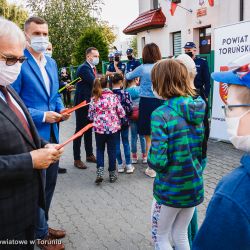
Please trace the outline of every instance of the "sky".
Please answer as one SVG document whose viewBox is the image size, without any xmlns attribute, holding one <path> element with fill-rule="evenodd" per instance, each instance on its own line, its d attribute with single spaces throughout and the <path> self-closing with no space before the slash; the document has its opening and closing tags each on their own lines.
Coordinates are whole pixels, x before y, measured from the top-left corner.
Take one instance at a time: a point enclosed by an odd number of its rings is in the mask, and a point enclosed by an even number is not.
<svg viewBox="0 0 250 250">
<path fill-rule="evenodd" d="M 122 35 L 122 30 L 128 26 L 132 21 L 138 17 L 139 13 L 139 7 L 138 0 L 103 0 L 104 4 L 102 8 L 102 20 L 106 20 L 112 25 L 118 26 L 120 29 L 120 33 L 122 38 L 123 38 L 127 37 L 123 34 Z"/>
<path fill-rule="evenodd" d="M 108 21 L 110 25 L 118 26 L 120 30 L 120 33 L 121 39 L 125 39 L 126 37 L 122 32 L 122 30 L 128 26 L 132 21 L 138 17 L 139 13 L 139 7 L 138 0 L 103 0 L 104 4 L 102 7 L 102 12 L 101 19 L 104 20 Z M 10 3 L 16 3 L 25 2 L 25 0 L 6 0 Z"/>
</svg>

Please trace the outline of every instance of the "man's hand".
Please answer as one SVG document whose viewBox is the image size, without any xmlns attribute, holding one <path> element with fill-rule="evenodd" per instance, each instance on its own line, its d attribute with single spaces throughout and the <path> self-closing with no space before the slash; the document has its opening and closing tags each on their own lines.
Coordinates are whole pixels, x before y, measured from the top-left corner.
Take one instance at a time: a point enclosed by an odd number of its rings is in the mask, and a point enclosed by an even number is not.
<svg viewBox="0 0 250 250">
<path fill-rule="evenodd" d="M 61 121 L 63 121 L 68 120 L 71 116 L 71 114 L 64 114 L 63 112 L 69 108 L 65 108 L 64 110 L 60 110 L 62 111 L 60 112 L 62 116 Z"/>
<path fill-rule="evenodd" d="M 30 152 L 32 158 L 33 166 L 34 169 L 44 169 L 48 168 L 50 164 L 57 162 L 61 156 L 64 150 L 62 147 L 60 150 L 55 149 L 57 148 L 55 147 L 59 145 L 57 144 L 47 144 L 44 148 L 36 150 Z"/>
<path fill-rule="evenodd" d="M 56 123 L 58 122 L 62 119 L 62 115 L 56 112 L 52 111 L 45 112 L 46 116 L 45 117 L 45 122 L 48 123 Z"/>
</svg>

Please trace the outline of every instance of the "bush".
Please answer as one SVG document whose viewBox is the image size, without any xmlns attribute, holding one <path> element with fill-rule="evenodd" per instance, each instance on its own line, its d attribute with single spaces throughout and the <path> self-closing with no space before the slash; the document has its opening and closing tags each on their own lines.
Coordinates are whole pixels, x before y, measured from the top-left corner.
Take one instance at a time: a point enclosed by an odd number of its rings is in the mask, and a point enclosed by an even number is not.
<svg viewBox="0 0 250 250">
<path fill-rule="evenodd" d="M 97 67 L 98 72 L 101 72 L 102 68 L 102 61 L 103 61 L 107 60 L 109 49 L 108 43 L 107 42 L 102 33 L 100 28 L 89 28 L 84 31 L 84 32 L 80 37 L 77 45 L 76 50 L 74 53 L 74 64 L 78 65 L 83 63 L 85 59 L 85 52 L 87 48 L 92 47 L 96 47 L 98 50 L 100 54 L 100 62 L 98 66 Z"/>
</svg>

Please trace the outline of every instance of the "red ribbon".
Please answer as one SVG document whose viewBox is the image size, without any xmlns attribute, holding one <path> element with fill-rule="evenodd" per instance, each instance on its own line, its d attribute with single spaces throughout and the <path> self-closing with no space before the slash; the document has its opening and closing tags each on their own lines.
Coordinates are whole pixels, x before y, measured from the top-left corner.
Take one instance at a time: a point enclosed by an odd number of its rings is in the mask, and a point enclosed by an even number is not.
<svg viewBox="0 0 250 250">
<path fill-rule="evenodd" d="M 56 147 L 59 150 L 60 149 L 69 143 L 81 136 L 87 131 L 91 128 L 93 127 L 93 123 L 92 123 L 90 124 L 89 124 L 75 134 L 66 141 L 64 143 L 60 144 Z"/>
</svg>

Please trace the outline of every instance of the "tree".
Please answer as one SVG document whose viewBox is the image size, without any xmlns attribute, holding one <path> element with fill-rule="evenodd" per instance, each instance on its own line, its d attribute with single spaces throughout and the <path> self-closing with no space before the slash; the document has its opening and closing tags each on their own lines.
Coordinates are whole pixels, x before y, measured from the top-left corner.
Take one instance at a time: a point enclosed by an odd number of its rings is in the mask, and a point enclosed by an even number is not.
<svg viewBox="0 0 250 250">
<path fill-rule="evenodd" d="M 23 28 L 23 25 L 28 16 L 28 12 L 23 8 L 14 4 L 8 4 L 6 0 L 0 0 L 0 16 L 2 16 L 5 18 L 14 22 L 21 28 Z"/>
<path fill-rule="evenodd" d="M 53 56 L 56 60 L 59 66 L 67 66 L 72 63 L 73 53 L 76 49 L 78 40 L 82 34 L 89 29 L 99 27 L 103 27 L 98 31 L 103 33 L 103 32 L 108 34 L 109 26 L 105 23 L 99 23 L 96 18 L 91 17 L 95 12 L 97 16 L 100 16 L 102 0 L 31 0 L 26 0 L 27 4 L 27 7 L 29 7 L 33 13 L 39 16 L 44 18 L 48 23 L 49 27 L 49 32 L 50 40 L 53 46 Z M 108 40 L 113 38 L 108 35 L 104 38 Z"/>
<path fill-rule="evenodd" d="M 138 56 L 137 43 L 137 36 L 135 36 L 131 39 L 130 46 L 133 50 L 133 52 L 136 58 Z"/>
<path fill-rule="evenodd" d="M 100 73 L 102 65 L 102 61 L 104 61 L 107 59 L 109 48 L 109 46 L 106 39 L 102 33 L 100 32 L 101 28 L 97 27 L 95 28 L 91 28 L 85 31 L 80 38 L 74 54 L 74 62 L 78 65 L 82 63 L 85 58 L 85 52 L 87 48 L 92 47 L 96 47 L 98 50 L 100 54 L 100 62 L 98 66 L 97 65 L 97 69 Z"/>
</svg>

